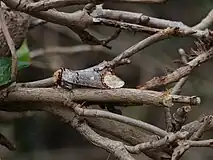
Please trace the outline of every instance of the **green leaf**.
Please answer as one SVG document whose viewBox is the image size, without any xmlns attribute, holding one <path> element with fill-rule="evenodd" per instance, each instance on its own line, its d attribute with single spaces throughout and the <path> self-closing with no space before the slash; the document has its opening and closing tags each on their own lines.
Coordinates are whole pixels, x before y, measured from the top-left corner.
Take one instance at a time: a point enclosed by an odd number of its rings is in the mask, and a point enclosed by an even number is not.
<svg viewBox="0 0 213 160">
<path fill-rule="evenodd" d="M 26 40 L 25 40 L 22 45 L 17 51 L 18 63 L 18 68 L 19 70 L 27 67 L 30 65 L 30 53 Z"/>
<path fill-rule="evenodd" d="M 11 80 L 11 67 L 12 61 L 11 57 L 0 57 L 0 86 L 4 85 L 10 82 Z M 20 70 L 29 66 L 30 64 L 30 55 L 29 48 L 28 48 L 26 40 L 25 40 L 22 45 L 17 51 L 18 63 L 18 70 Z"/>
<path fill-rule="evenodd" d="M 11 74 L 11 58 L 7 57 L 1 57 L 0 60 L 0 86 L 4 85 L 10 82 Z"/>
</svg>

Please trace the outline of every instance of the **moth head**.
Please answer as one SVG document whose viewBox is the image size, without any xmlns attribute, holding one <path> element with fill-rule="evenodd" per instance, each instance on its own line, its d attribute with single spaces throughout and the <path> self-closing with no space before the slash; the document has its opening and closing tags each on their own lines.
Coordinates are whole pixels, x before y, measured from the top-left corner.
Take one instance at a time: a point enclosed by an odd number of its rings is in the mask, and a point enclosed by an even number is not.
<svg viewBox="0 0 213 160">
<path fill-rule="evenodd" d="M 61 84 L 62 74 L 64 70 L 65 69 L 61 68 L 60 69 L 55 72 L 54 72 L 53 76 L 54 82 L 56 85 L 60 85 Z"/>
</svg>

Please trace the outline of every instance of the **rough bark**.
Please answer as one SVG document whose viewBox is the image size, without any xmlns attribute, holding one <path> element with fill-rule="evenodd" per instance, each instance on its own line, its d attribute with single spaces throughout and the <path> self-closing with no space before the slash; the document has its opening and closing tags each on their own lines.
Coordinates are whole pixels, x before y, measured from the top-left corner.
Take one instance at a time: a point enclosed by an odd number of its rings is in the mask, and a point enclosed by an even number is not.
<svg viewBox="0 0 213 160">
<path fill-rule="evenodd" d="M 24 13 L 19 12 L 15 11 L 12 11 L 8 9 L 3 8 L 4 16 L 5 16 L 6 24 L 13 40 L 15 44 L 16 49 L 18 49 L 21 45 L 27 34 L 28 28 L 29 28 L 30 20 L 30 16 Z M 8 45 L 6 41 L 2 30 L 0 26 L 0 57 L 6 56 L 10 56 L 10 53 Z"/>
</svg>

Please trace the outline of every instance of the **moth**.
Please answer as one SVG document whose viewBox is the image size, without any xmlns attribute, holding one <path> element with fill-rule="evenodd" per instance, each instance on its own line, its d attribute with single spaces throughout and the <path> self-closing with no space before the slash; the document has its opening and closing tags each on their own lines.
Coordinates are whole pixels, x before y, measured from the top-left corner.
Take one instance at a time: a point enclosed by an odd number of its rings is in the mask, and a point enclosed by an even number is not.
<svg viewBox="0 0 213 160">
<path fill-rule="evenodd" d="M 108 69 L 100 69 L 98 65 L 93 67 L 81 70 L 72 70 L 64 68 L 61 68 L 54 73 L 54 80 L 56 84 L 63 88 L 72 89 L 74 85 L 75 86 L 86 87 L 94 88 L 107 89 L 111 89 L 120 88 L 124 86 L 125 82 L 118 77 L 117 77 L 112 70 Z"/>
<path fill-rule="evenodd" d="M 61 68 L 54 73 L 54 80 L 56 84 L 63 88 L 64 88 L 72 90 L 74 86 L 77 87 L 95 88 L 104 89 L 113 89 L 120 88 L 124 86 L 125 82 L 118 77 L 117 77 L 111 69 L 103 67 L 103 63 L 93 67 L 82 70 L 76 70 L 74 71 L 69 69 L 63 68 Z M 103 104 L 99 106 L 103 109 L 107 108 L 108 111 L 118 114 L 122 114 L 121 110 L 117 109 L 116 109 L 114 105 L 107 104 Z"/>
</svg>

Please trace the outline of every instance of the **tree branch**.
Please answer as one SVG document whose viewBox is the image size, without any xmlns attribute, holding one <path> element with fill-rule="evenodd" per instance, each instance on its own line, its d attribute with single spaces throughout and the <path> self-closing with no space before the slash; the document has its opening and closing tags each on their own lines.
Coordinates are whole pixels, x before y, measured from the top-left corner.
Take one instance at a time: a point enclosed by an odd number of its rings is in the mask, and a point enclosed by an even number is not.
<svg viewBox="0 0 213 160">
<path fill-rule="evenodd" d="M 175 82 L 179 80 L 181 78 L 186 76 L 190 73 L 191 73 L 193 69 L 194 69 L 201 64 L 205 62 L 211 58 L 212 58 L 213 52 L 213 48 L 212 48 L 207 51 L 202 51 L 196 58 L 189 62 L 184 66 L 177 69 L 173 72 L 165 76 L 158 77 L 154 77 L 154 78 L 148 81 L 143 85 L 142 85 L 137 88 L 144 89 L 151 89 L 157 87 L 164 86 L 173 82 Z"/>
<path fill-rule="evenodd" d="M 194 29 L 198 29 L 203 30 L 207 28 L 211 25 L 213 24 L 213 8 L 204 19 L 201 19 L 203 20 L 192 28 Z"/>
<path fill-rule="evenodd" d="M 114 20 L 112 20 L 101 18 L 93 18 L 93 24 L 96 25 L 101 25 L 99 24 L 112 27 L 119 28 L 130 31 L 137 32 L 153 33 L 157 33 L 157 32 L 161 31 L 161 29 L 153 28 L 140 25 L 134 24 L 123 22 L 118 21 Z"/>
<path fill-rule="evenodd" d="M 123 61 L 129 58 L 136 53 L 145 48 L 159 41 L 170 37 L 171 36 L 176 36 L 184 34 L 178 29 L 174 28 L 168 28 L 166 29 L 161 31 L 139 42 L 131 47 L 127 49 L 119 55 L 109 62 L 109 66 L 114 67 L 119 66 L 117 65 L 123 64 Z"/>
<path fill-rule="evenodd" d="M 167 107 L 165 108 L 165 112 L 166 118 L 165 116 L 166 121 L 167 131 L 168 131 L 170 132 L 174 130 L 174 126 L 176 130 L 178 128 L 185 122 L 186 118 L 186 112 L 187 114 L 189 110 L 185 109 L 189 106 L 185 106 L 181 108 L 181 113 L 179 112 L 179 108 L 172 118 L 171 108 Z M 179 94 L 181 91 L 181 89 L 187 80 L 188 78 L 188 76 L 184 76 L 186 77 L 181 78 L 175 85 L 172 89 L 171 94 Z M 186 54 L 184 50 L 180 48 L 178 51 L 181 57 L 181 62 L 182 60 L 183 64 L 187 64 L 188 61 L 187 60 Z M 172 125 L 174 124 L 175 126 Z"/>
<path fill-rule="evenodd" d="M 53 77 L 49 78 L 48 78 L 41 80 L 31 82 L 23 83 L 18 83 L 17 82 L 16 87 L 20 87 L 33 88 L 37 88 L 50 87 L 54 85 L 54 81 Z"/>
<path fill-rule="evenodd" d="M 18 88 L 11 89 L 8 94 L 7 98 L 2 102 L 1 107 L 5 103 L 12 103 L 35 102 L 44 102 L 51 103 L 62 104 L 68 99 L 72 101 L 80 102 L 84 102 L 84 101 L 97 104 L 104 103 L 110 103 L 122 105 L 130 105 L 135 104 L 139 105 L 144 104 L 152 104 L 158 106 L 163 106 L 164 97 L 163 95 L 164 93 L 153 91 L 146 90 L 130 89 L 120 88 L 122 89 L 112 89 L 108 90 L 104 89 L 75 89 L 68 91 L 63 89 L 41 88 L 22 88 L 16 87 Z M 172 103 L 179 103 L 195 105 L 199 105 L 200 101 L 199 97 L 192 96 L 192 97 L 187 96 L 175 95 L 171 95 Z M 13 110 L 12 107 L 8 110 Z"/>
<path fill-rule="evenodd" d="M 188 132 L 177 132 L 174 134 L 175 133 L 170 133 L 163 138 L 159 140 L 151 142 L 152 141 L 144 143 L 143 143 L 133 146 L 125 146 L 127 150 L 131 153 L 137 153 L 137 154 L 144 150 L 157 148 L 167 144 L 169 144 L 175 141 L 180 139 L 184 139 L 187 136 Z"/>
<path fill-rule="evenodd" d="M 89 117 L 94 117 L 105 118 L 113 120 L 134 126 L 141 128 L 149 132 L 156 134 L 160 136 L 164 136 L 167 135 L 167 132 L 159 128 L 144 122 L 139 120 L 134 119 L 124 116 L 120 115 L 105 111 L 94 109 L 85 109 L 81 108 L 77 105 L 78 106 L 73 107 L 73 109 L 76 114 L 80 116 Z"/>
<path fill-rule="evenodd" d="M 45 11 L 50 9 L 57 8 L 65 7 L 73 5 L 84 5 L 90 3 L 95 3 L 93 2 L 99 3 L 112 2 L 110 3 L 116 2 L 125 3 L 123 2 L 128 2 L 132 3 L 133 2 L 142 3 L 146 2 L 155 3 L 160 3 L 166 1 L 164 0 L 55 0 L 47 1 L 41 0 L 43 1 L 33 2 L 29 2 L 25 1 L 25 2 L 21 4 L 19 4 L 24 6 L 25 10 L 27 10 L 31 12 Z M 13 0 L 12 2 L 11 0 L 11 5 L 14 4 Z"/>
<path fill-rule="evenodd" d="M 144 15 L 143 13 L 139 13 L 123 11 L 113 10 L 107 9 L 103 9 L 101 5 L 98 5 L 96 10 L 93 13 L 94 16 L 98 18 L 105 18 L 113 20 L 121 21 L 138 24 L 145 25 L 152 27 L 164 29 L 169 27 L 174 28 L 178 28 L 181 30 L 182 30 L 187 33 L 194 33 L 190 35 L 193 36 L 197 38 L 208 37 L 209 34 L 208 31 L 204 31 L 196 29 L 197 28 L 192 28 L 186 25 L 181 22 L 173 21 L 162 19 L 152 17 Z"/>
<path fill-rule="evenodd" d="M 84 44 L 82 45 L 78 45 L 70 47 L 59 46 L 49 47 L 42 49 L 43 48 L 39 49 L 38 49 L 31 51 L 31 58 L 34 58 L 39 56 L 43 56 L 56 53 L 61 54 L 65 54 L 72 55 L 77 53 L 88 52 L 109 52 L 109 50 L 104 47 L 100 45 L 90 45 Z"/>
<path fill-rule="evenodd" d="M 81 134 L 89 141 L 95 145 L 100 147 L 106 150 L 111 153 L 117 158 L 120 160 L 134 160 L 134 159 L 126 150 L 122 142 L 117 141 L 106 138 L 101 136 L 91 129 L 84 120 L 81 120 L 77 117 L 70 116 L 69 111 L 70 110 L 63 109 L 59 109 L 61 110 L 50 108 L 46 108 L 46 111 L 48 111 L 53 114 L 58 116 L 64 120 L 67 123 L 74 128 Z"/>
<path fill-rule="evenodd" d="M 101 131 L 100 134 L 102 133 L 111 135 L 115 137 L 117 139 L 119 139 L 131 145 L 136 145 L 140 143 L 159 140 L 158 139 L 158 136 L 150 135 L 144 132 L 144 130 L 138 128 L 122 123 L 111 120 L 99 118 L 86 118 L 88 122 L 91 127 L 98 131 Z M 169 158 L 170 156 L 161 149 L 159 148 L 155 150 L 143 150 L 142 152 L 149 157 L 155 159 L 165 158 Z M 116 129 L 116 130 L 114 129 L 115 127 Z"/>
</svg>

